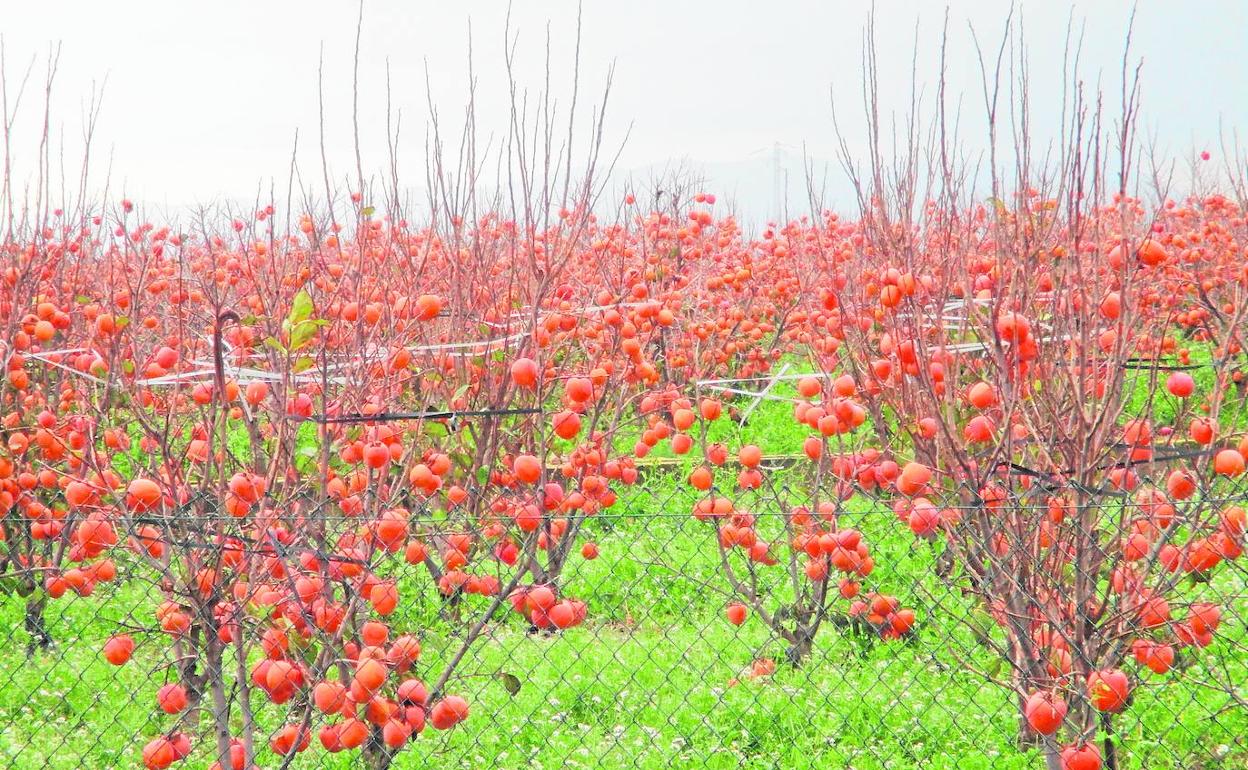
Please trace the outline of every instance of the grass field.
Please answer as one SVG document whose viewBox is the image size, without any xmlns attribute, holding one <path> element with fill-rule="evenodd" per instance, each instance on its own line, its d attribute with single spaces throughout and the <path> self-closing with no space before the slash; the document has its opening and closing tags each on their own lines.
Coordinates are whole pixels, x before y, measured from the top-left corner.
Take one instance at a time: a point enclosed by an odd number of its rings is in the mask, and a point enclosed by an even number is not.
<svg viewBox="0 0 1248 770">
<path fill-rule="evenodd" d="M 934 547 L 914 539 L 886 509 L 863 509 L 854 513 L 881 566 L 868 582 L 918 610 L 918 633 L 909 642 L 879 642 L 827 624 L 810 659 L 798 669 L 782 663 L 773 676 L 732 683 L 758 657 L 784 661 L 784 648 L 756 617 L 735 628 L 724 619 L 713 527 L 688 516 L 693 500 L 677 463 L 674 469 L 652 472 L 611 511 L 588 524 L 603 553 L 597 561 L 574 560 L 565 589 L 590 605 L 589 623 L 555 636 L 527 633 L 526 624 L 508 610 L 470 652 L 450 690 L 468 697 L 475 716 L 449 734 L 429 730 L 398 757 L 395 767 L 533 767 L 880 768 L 943 767 L 998 769 L 1038 767 L 1038 753 L 1021 753 L 1015 742 L 1016 713 L 1006 694 L 972 671 L 997 671 L 994 656 L 974 640 L 971 603 L 933 576 Z M 21 598 L 9 594 L 0 606 L 0 624 L 8 635 L 0 655 L 0 768 L 136 767 L 141 744 L 174 718 L 156 714 L 152 695 L 167 674 L 167 644 L 141 644 L 132 664 L 117 669 L 104 663 L 98 651 L 120 622 L 151 628 L 153 601 L 122 559 L 120 579 L 88 598 L 67 598 L 50 606 L 47 617 L 58 647 L 26 657 Z M 1213 679 L 1238 683 L 1243 698 L 1248 672 L 1244 624 L 1229 619 L 1210 648 L 1186 668 L 1162 677 L 1147 675 L 1115 728 L 1127 737 L 1118 760 L 1122 769 L 1248 767 L 1248 713 L 1225 694 L 1193 683 Z M 424 575 L 404 580 L 398 627 L 419 632 L 425 647 L 419 673 L 429 677 L 457 647 L 460 630 Z M 770 451 L 801 443 L 784 403 L 765 403 L 733 442 L 755 441 Z M 1202 591 L 1233 598 L 1228 617 L 1248 617 L 1243 570 L 1224 572 Z M 351 768 L 353 756 L 315 750 L 300 757 L 292 767 Z M 768 589 L 779 599 L 789 590 L 782 568 L 773 568 Z M 266 747 L 258 758 L 262 767 L 279 766 Z M 210 764 L 207 741 L 200 744 L 201 768 Z M 521 683 L 513 695 L 504 684 L 504 674 Z M 779 530 L 775 521 L 759 524 L 760 533 Z M 470 596 L 468 609 L 480 609 L 486 600 Z"/>
</svg>

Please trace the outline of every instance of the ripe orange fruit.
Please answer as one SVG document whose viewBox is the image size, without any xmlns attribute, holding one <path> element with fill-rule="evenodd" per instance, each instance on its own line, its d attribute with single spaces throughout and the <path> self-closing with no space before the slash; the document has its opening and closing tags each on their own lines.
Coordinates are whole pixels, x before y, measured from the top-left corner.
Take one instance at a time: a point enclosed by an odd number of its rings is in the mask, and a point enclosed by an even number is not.
<svg viewBox="0 0 1248 770">
<path fill-rule="evenodd" d="M 581 426 L 581 418 L 577 413 L 570 410 L 565 410 L 555 414 L 552 419 L 552 426 L 556 435 L 565 440 L 571 440 L 580 432 Z"/>
<path fill-rule="evenodd" d="M 981 381 L 972 386 L 968 392 L 967 400 L 973 406 L 979 409 L 986 409 L 996 405 L 998 400 L 997 394 L 995 389 L 992 385 Z"/>
<path fill-rule="evenodd" d="M 67 484 L 64 491 L 67 504 L 72 508 L 80 507 L 89 503 L 94 497 L 94 491 L 90 485 L 76 480 Z"/>
<path fill-rule="evenodd" d="M 379 690 L 386 680 L 388 673 L 385 665 L 374 659 L 369 658 L 361 660 L 357 666 L 353 681 L 364 691 L 370 694 L 374 694 Z"/>
<path fill-rule="evenodd" d="M 1119 318 L 1122 310 L 1121 297 L 1118 292 L 1108 292 L 1103 299 L 1099 309 L 1102 316 L 1109 320 L 1115 320 Z"/>
<path fill-rule="evenodd" d="M 320 711 L 326 714 L 332 714 L 340 712 L 346 703 L 347 693 L 346 687 L 340 682 L 328 680 L 318 683 L 313 689 L 313 702 Z"/>
<path fill-rule="evenodd" d="M 558 603 L 551 607 L 547 613 L 549 620 L 556 628 L 565 629 L 570 627 L 576 624 L 576 614 L 571 602 L 565 600 Z"/>
<path fill-rule="evenodd" d="M 593 384 L 591 380 L 587 378 L 575 377 L 568 380 L 565 386 L 565 392 L 569 400 L 574 403 L 582 403 L 587 401 L 593 396 Z"/>
<path fill-rule="evenodd" d="M 364 447 L 363 456 L 366 465 L 375 470 L 381 469 L 388 465 L 391 459 L 389 448 L 383 442 L 371 442 Z"/>
<path fill-rule="evenodd" d="M 518 386 L 526 388 L 532 388 L 536 386 L 538 377 L 538 366 L 536 362 L 529 358 L 519 358 L 512 363 L 510 370 L 512 381 Z"/>
<path fill-rule="evenodd" d="M 931 469 L 925 465 L 917 462 L 909 462 L 902 469 L 898 480 L 904 480 L 906 485 L 916 490 L 922 487 L 929 482 L 933 474 Z"/>
<path fill-rule="evenodd" d="M 384 724 L 382 731 L 382 735 L 383 741 L 387 747 L 393 750 L 397 749 L 403 746 L 411 736 L 412 729 L 408 724 L 397 719 L 389 719 Z"/>
<path fill-rule="evenodd" d="M 269 386 L 264 381 L 255 381 L 248 384 L 245 389 L 245 398 L 249 405 L 253 407 L 257 406 L 267 398 L 269 391 Z"/>
<path fill-rule="evenodd" d="M 370 733 L 368 723 L 356 718 L 347 718 L 339 726 L 338 740 L 344 749 L 356 749 L 366 741 Z"/>
<path fill-rule="evenodd" d="M 533 608 L 544 610 L 550 610 L 555 604 L 557 599 L 552 589 L 546 586 L 537 586 L 530 590 L 525 597 L 527 606 Z"/>
<path fill-rule="evenodd" d="M 1025 703 L 1024 714 L 1029 724 L 1036 732 L 1046 735 L 1052 735 L 1059 729 L 1067 714 L 1067 705 L 1061 697 L 1052 693 L 1038 692 L 1032 694 Z"/>
<path fill-rule="evenodd" d="M 1117 668 L 1103 671 L 1095 671 L 1090 674 L 1087 681 L 1088 698 L 1099 711 L 1117 712 L 1124 708 L 1130 693 L 1130 683 L 1126 674 Z"/>
<path fill-rule="evenodd" d="M 294 752 L 301 752 L 306 749 L 310 742 L 311 730 L 297 724 L 287 724 L 277 731 L 270 741 L 270 747 L 276 754 L 285 755 Z"/>
<path fill-rule="evenodd" d="M 1186 398 L 1194 393 L 1195 385 L 1194 379 L 1188 374 L 1184 372 L 1175 372 L 1170 374 L 1166 381 L 1166 388 L 1173 395 L 1180 398 Z"/>
<path fill-rule="evenodd" d="M 682 409 L 684 408 L 673 411 L 672 420 L 673 425 L 677 430 L 682 431 L 688 430 L 694 423 L 696 416 L 694 412 L 690 409 Z"/>
<path fill-rule="evenodd" d="M 467 718 L 469 714 L 469 708 L 465 699 L 456 695 L 448 695 L 434 705 L 430 715 L 430 722 L 435 729 L 442 730 L 449 729 Z"/>
<path fill-rule="evenodd" d="M 514 460 L 512 469 L 516 479 L 522 483 L 529 484 L 535 484 L 540 480 L 542 472 L 542 466 L 540 460 L 536 457 L 532 455 L 519 455 Z"/>
<path fill-rule="evenodd" d="M 416 301 L 416 316 L 418 320 L 427 321 L 437 317 L 441 311 L 442 307 L 442 301 L 438 296 L 426 294 L 418 297 Z"/>
<path fill-rule="evenodd" d="M 404 634 L 395 639 L 387 652 L 386 660 L 397 671 L 404 672 L 410 669 L 420 657 L 422 649 L 419 639 L 411 634 Z"/>
<path fill-rule="evenodd" d="M 163 735 L 147 743 L 142 750 L 142 757 L 144 765 L 148 770 L 164 770 L 172 765 L 178 758 L 177 753 L 171 740 Z"/>
<path fill-rule="evenodd" d="M 1100 770 L 1102 761 L 1099 750 L 1093 743 L 1084 743 L 1084 744 L 1069 746 L 1063 749 L 1060 755 L 1062 770 Z"/>
<path fill-rule="evenodd" d="M 1146 239 L 1141 244 L 1137 252 L 1137 256 L 1141 263 L 1148 266 L 1155 266 L 1163 262 L 1166 257 L 1166 252 L 1160 243 L 1152 239 Z"/>
<path fill-rule="evenodd" d="M 361 626 L 360 633 L 361 640 L 365 645 L 375 647 L 383 646 L 387 642 L 389 635 L 389 628 L 385 624 L 375 621 L 368 621 Z"/>
<path fill-rule="evenodd" d="M 407 679 L 400 683 L 396 692 L 396 698 L 399 703 L 405 705 L 416 705 L 421 706 L 425 705 L 428 696 L 428 692 L 423 682 L 417 679 Z"/>
<path fill-rule="evenodd" d="M 820 439 L 814 436 L 808 436 L 804 441 L 803 446 L 803 450 L 807 457 L 812 460 L 816 460 L 821 457 L 823 449 L 823 445 Z"/>
<path fill-rule="evenodd" d="M 378 614 L 386 616 L 392 613 L 397 607 L 399 595 L 397 588 L 393 582 L 382 582 L 373 586 L 369 594 L 369 600 Z"/>
<path fill-rule="evenodd" d="M 161 710 L 169 714 L 175 714 L 185 709 L 189 702 L 185 688 L 181 684 L 172 683 L 162 686 L 157 692 L 157 703 Z"/>
<path fill-rule="evenodd" d="M 162 495 L 160 488 L 154 480 L 139 478 L 132 481 L 127 488 L 127 506 L 132 510 L 139 512 L 149 511 L 160 503 Z"/>
<path fill-rule="evenodd" d="M 1181 469 L 1176 469 L 1171 473 L 1167 479 L 1167 490 L 1170 495 L 1177 500 L 1184 500 L 1191 497 L 1197 489 L 1196 480 L 1189 472 Z"/>
<path fill-rule="evenodd" d="M 689 484 L 699 491 L 705 491 L 711 488 L 713 481 L 713 477 L 711 471 L 705 466 L 699 466 L 689 475 Z"/>
<path fill-rule="evenodd" d="M 1213 467 L 1215 474 L 1231 477 L 1237 476 L 1243 473 L 1245 469 L 1245 459 L 1236 449 L 1225 449 L 1218 452 L 1214 459 Z"/>
<path fill-rule="evenodd" d="M 105 658 L 111 665 L 121 666 L 129 660 L 135 647 L 133 639 L 128 635 L 122 634 L 111 638 L 104 644 L 103 653 Z"/>
</svg>

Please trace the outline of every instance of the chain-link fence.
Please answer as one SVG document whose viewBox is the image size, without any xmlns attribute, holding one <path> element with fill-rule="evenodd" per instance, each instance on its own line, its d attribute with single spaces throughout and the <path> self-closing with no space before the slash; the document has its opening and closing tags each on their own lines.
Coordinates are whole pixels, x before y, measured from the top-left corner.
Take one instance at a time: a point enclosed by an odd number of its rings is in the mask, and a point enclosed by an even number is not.
<svg viewBox="0 0 1248 770">
<path fill-rule="evenodd" d="M 305 514 L 240 533 L 220 517 L 158 510 L 125 521 L 115 534 L 22 540 L 37 521 L 7 519 L 0 675 L 0 765 L 11 768 L 210 766 L 224 757 L 234 767 L 692 767 L 1013 768 L 1080 765 L 1076 749 L 1094 751 L 1112 768 L 1248 767 L 1246 575 L 1232 553 L 1209 564 L 1168 565 L 1165 545 L 1182 543 L 1206 508 L 1229 543 L 1244 536 L 1233 499 L 1178 505 L 1136 554 L 1126 536 L 1157 511 L 1128 498 L 1062 510 L 1051 496 L 927 509 L 927 500 L 818 499 L 818 482 L 777 464 L 757 488 L 697 492 L 680 472 L 651 468 L 601 512 L 579 517 L 546 516 L 514 535 L 497 525 L 468 526 L 445 514 L 414 513 L 393 536 L 340 514 Z M 327 541 L 368 530 L 365 545 L 330 556 L 288 536 L 283 525 L 322 530 Z M 57 550 L 75 545 L 97 552 L 89 566 L 53 571 Z M 375 683 L 364 675 L 370 657 L 381 663 Z"/>
</svg>

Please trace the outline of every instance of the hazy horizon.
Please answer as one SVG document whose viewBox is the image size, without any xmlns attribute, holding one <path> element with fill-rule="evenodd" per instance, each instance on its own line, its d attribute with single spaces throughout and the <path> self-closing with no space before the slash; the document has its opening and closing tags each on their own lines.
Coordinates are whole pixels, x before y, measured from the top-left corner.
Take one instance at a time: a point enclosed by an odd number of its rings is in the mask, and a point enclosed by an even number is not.
<svg viewBox="0 0 1248 770">
<path fill-rule="evenodd" d="M 297 129 L 299 169 L 311 190 L 322 189 L 316 71 L 323 55 L 326 155 L 335 181 L 356 177 L 351 108 L 357 6 L 353 3 L 224 3 L 195 7 L 143 1 L 131 4 L 122 25 L 109 8 L 89 2 L 56 2 L 13 9 L 1 20 L 12 109 L 15 91 L 33 55 L 35 64 L 14 129 L 13 150 L 18 180 L 32 179 L 42 117 L 42 76 L 50 43 L 59 40 L 61 54 L 51 101 L 54 175 L 62 135 L 67 177 L 76 177 L 83 120 L 93 92 L 105 83 L 91 173 L 97 184 L 111 171 L 111 193 L 171 211 L 222 200 L 249 203 L 272 185 L 283 199 Z M 583 151 L 588 117 L 599 106 L 607 73 L 615 69 L 604 129 L 604 163 L 619 150 L 616 183 L 678 162 L 705 173 L 707 190 L 735 203 L 742 216 L 755 221 L 774 216 L 777 197 L 792 211 L 806 210 L 802 156 L 829 170 L 828 205 L 850 211 L 855 205 L 838 163 L 832 99 L 851 155 L 865 158 L 867 141 L 862 125 L 861 59 L 867 5 L 789 1 L 760 7 L 755 3 L 675 6 L 653 1 L 619 6 L 585 3 L 582 26 L 577 139 Z M 456 135 L 467 99 L 470 26 L 480 144 L 497 146 L 509 120 L 504 48 L 505 13 L 497 3 L 419 4 L 365 2 L 358 67 L 362 166 L 381 176 L 386 164 L 386 82 L 388 65 L 393 119 L 400 115 L 399 174 L 413 190 L 423 184 L 429 101 L 437 108 L 445 133 Z M 1248 126 L 1248 71 L 1228 66 L 1248 36 L 1248 14 L 1239 3 L 1212 0 L 1185 6 L 1142 1 L 1136 12 L 1131 58 L 1143 60 L 1142 138 L 1179 161 L 1206 149 L 1220 162 L 1219 141 L 1232 129 Z M 1130 2 L 1077 2 L 1065 7 L 1018 3 L 1013 18 L 1025 31 L 1035 137 L 1040 148 L 1055 138 L 1062 95 L 1061 69 L 1068 19 L 1082 37 L 1081 72 L 1088 89 L 1102 88 L 1110 115 L 1116 114 Z M 945 6 L 898 2 L 877 4 L 881 112 L 887 120 L 904 115 L 911 100 L 911 62 L 919 75 L 915 91 L 928 114 L 933 103 Z M 533 104 L 544 85 L 545 36 L 550 35 L 551 99 L 562 115 L 571 99 L 577 5 L 573 2 L 515 2 L 511 9 L 517 85 Z M 971 28 L 988 58 L 994 57 L 1010 5 L 969 1 L 949 3 L 948 94 L 961 119 L 959 137 L 971 155 L 983 149 L 984 97 Z M 788 179 L 776 195 L 775 167 Z"/>
</svg>

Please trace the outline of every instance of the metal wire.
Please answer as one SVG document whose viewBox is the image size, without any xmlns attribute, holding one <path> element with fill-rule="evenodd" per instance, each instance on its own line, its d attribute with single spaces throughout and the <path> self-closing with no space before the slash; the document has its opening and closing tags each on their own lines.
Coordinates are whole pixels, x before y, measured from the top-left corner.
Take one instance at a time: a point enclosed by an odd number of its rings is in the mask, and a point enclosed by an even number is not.
<svg viewBox="0 0 1248 770">
<path fill-rule="evenodd" d="M 5 645 L 0 655 L 0 768 L 157 766 L 151 741 L 186 736 L 192 753 L 171 766 L 207 767 L 217 760 L 219 742 L 251 737 L 255 767 L 725 767 L 1041 767 L 1050 740 L 1020 727 L 1019 689 L 1026 666 L 1011 631 L 1067 611 L 1037 595 L 1048 586 L 1075 586 L 1079 572 L 1030 574 L 1013 561 L 1037 546 L 1031 539 L 1051 512 L 1042 494 L 1011 497 L 998 512 L 976 505 L 954 504 L 962 524 L 944 524 L 933 538 L 914 537 L 887 494 L 838 502 L 802 473 L 777 473 L 760 489 L 718 488 L 698 493 L 675 471 L 655 467 L 594 516 L 554 510 L 530 533 L 504 527 L 518 554 L 505 555 L 486 530 L 491 517 L 414 507 L 400 545 L 419 541 L 423 559 L 372 544 L 352 556 L 341 553 L 343 538 L 368 531 L 369 517 L 345 516 L 332 502 L 304 501 L 297 514 L 273 501 L 269 528 L 221 512 L 209 495 L 119 521 L 118 543 L 86 561 L 69 562 L 58 541 L 28 539 L 33 520 L 7 516 L 2 608 Z M 1245 683 L 1248 574 L 1233 558 L 1207 574 L 1139 570 L 1170 603 L 1171 621 L 1119 638 L 1130 601 L 1102 586 L 1123 531 L 1110 525 L 1148 516 L 1148 506 L 1117 498 L 1091 515 L 1097 529 L 1076 541 L 1101 544 L 1109 563 L 1088 576 L 1109 602 L 1086 618 L 1091 633 L 1071 624 L 1031 652 L 1047 662 L 1070 633 L 1073 673 L 1033 678 L 1064 697 L 1072 713 L 1059 737 L 1061 744 L 1091 740 L 1121 768 L 1238 767 L 1248 755 Z M 383 727 L 366 722 L 367 706 L 356 707 L 369 736 L 359 749 L 330 752 L 321 743 L 321 729 L 344 722 L 317 709 L 312 686 L 355 671 L 346 643 L 361 645 L 365 622 L 381 620 L 390 638 L 411 633 L 423 648 L 410 673 L 391 672 L 386 689 L 411 676 L 437 697 L 462 696 L 471 710 L 467 719 L 446 732 L 430 726 L 392 752 L 385 748 Z M 866 575 L 836 571 L 810 578 L 808 553 L 789 544 L 804 531 L 837 532 L 851 527 L 867 542 L 875 566 Z M 1112 659 L 1130 677 L 1132 703 L 1106 719 L 1088 717 L 1082 667 Z M 584 621 L 560 629 L 512 610 L 510 595 L 544 585 L 561 601 L 585 602 Z M 462 573 L 496 581 L 494 592 L 439 589 L 456 536 L 473 538 Z M 288 700 L 275 704 L 255 672 L 264 659 L 296 662 L 305 673 Z M 116 577 L 49 599 L 47 582 L 103 559 L 116 565 Z M 1181 643 L 1179 627 L 1203 601 L 1219 607 L 1222 618 L 1207 647 Z M 356 566 L 399 591 L 397 607 L 380 617 L 357 578 L 326 570 Z M 896 635 L 853 604 L 876 596 L 914 613 L 913 626 Z M 1178 504 L 1171 537 L 1198 514 L 1245 501 L 1238 489 Z M 1130 639 L 1145 639 L 1177 649 L 1172 669 L 1160 676 L 1134 658 Z M 562 567 L 552 567 L 555 549 L 537 544 L 561 518 L 577 528 Z M 106 642 L 122 633 L 135 641 L 133 658 L 121 667 L 101 659 Z M 979 526 L 991 516 L 1004 548 L 956 535 L 954 526 Z M 314 627 L 326 596 L 344 608 L 344 632 Z M 172 715 L 160 709 L 157 695 L 165 685 L 182 685 L 190 704 Z M 724 537 L 743 526 L 769 548 L 762 558 Z M 154 527 L 165 552 L 155 558 L 134 545 L 142 527 Z M 282 728 L 308 733 L 308 749 L 279 754 Z M 699 520 L 696 507 L 706 498 L 730 500 L 732 512 Z M 197 589 L 206 569 L 248 580 Z M 162 619 L 177 611 L 195 631 L 179 636 Z M 271 526 L 301 527 L 287 545 Z M 213 648 L 212 630 L 231 629 L 231 640 Z M 1080 533 L 1079 515 L 1059 525 Z M 1059 557 L 1041 550 L 1040 565 Z M 319 574 L 322 584 L 296 583 Z"/>
</svg>

